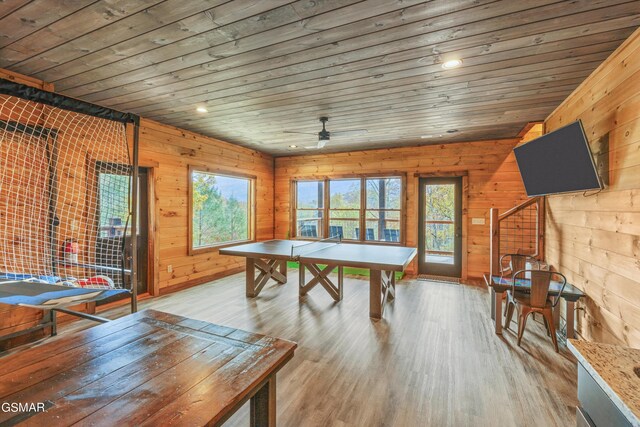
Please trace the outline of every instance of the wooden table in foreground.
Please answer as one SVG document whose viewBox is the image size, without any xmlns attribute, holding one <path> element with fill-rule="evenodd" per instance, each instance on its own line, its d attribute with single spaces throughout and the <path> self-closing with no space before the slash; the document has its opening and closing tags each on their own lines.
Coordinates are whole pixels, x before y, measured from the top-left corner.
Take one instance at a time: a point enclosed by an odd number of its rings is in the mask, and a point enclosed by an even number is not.
<svg viewBox="0 0 640 427">
<path fill-rule="evenodd" d="M 511 279 L 498 276 L 491 276 L 491 281 L 487 272 L 484 276 L 485 283 L 492 289 L 492 315 L 495 321 L 495 333 L 501 336 L 503 327 L 502 322 L 502 302 L 504 292 L 511 289 Z M 574 338 L 575 333 L 574 328 L 574 305 L 577 300 L 584 296 L 584 292 L 567 282 L 561 297 L 565 301 L 566 315 L 566 328 L 567 338 Z M 560 291 L 561 285 L 559 282 L 552 281 L 549 288 L 549 296 L 556 297 Z M 516 283 L 516 289 L 522 291 L 526 291 L 531 288 L 526 279 L 518 279 Z M 556 329 L 559 327 L 560 308 L 560 304 L 556 304 L 553 310 L 554 321 Z"/>
<path fill-rule="evenodd" d="M 201 425 L 221 425 L 239 408 L 250 399 L 251 426 L 276 426 L 276 374 L 293 356 L 296 343 L 153 310 L 146 310 L 41 345 L 0 359 L 0 402 L 15 403 L 43 403 L 45 410 L 38 412 L 0 412 L 0 425 L 69 425 L 73 424 L 114 426 Z"/>
</svg>

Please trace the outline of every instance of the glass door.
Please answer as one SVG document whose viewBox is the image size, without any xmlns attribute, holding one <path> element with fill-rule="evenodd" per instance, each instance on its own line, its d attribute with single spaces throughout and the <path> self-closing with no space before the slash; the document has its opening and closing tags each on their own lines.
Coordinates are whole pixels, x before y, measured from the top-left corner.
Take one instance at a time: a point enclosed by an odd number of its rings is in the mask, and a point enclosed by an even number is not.
<svg viewBox="0 0 640 427">
<path fill-rule="evenodd" d="M 419 185 L 419 245 L 418 249 L 419 265 L 419 273 L 439 276 L 460 277 L 462 268 L 461 262 L 462 258 L 462 177 L 434 177 L 432 178 L 420 178 Z"/>
</svg>

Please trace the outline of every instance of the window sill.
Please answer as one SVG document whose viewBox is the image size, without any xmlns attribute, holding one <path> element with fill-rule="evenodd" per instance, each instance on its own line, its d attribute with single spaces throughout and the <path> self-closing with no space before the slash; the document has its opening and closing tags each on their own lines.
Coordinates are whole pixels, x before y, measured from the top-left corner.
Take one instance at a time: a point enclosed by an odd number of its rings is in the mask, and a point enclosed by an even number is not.
<svg viewBox="0 0 640 427">
<path fill-rule="evenodd" d="M 203 247 L 195 248 L 190 248 L 188 252 L 189 252 L 189 256 L 193 256 L 198 255 L 205 253 L 216 252 L 221 249 L 242 244 L 254 243 L 257 241 L 254 239 L 249 239 L 247 240 L 243 240 L 230 242 L 226 242 L 215 245 Z"/>
</svg>

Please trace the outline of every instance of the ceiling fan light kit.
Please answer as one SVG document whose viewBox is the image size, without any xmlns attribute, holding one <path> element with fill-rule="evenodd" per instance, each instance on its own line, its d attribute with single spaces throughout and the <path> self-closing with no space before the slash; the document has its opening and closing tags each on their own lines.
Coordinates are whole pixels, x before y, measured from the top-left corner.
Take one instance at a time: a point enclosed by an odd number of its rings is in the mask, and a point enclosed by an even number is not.
<svg viewBox="0 0 640 427">
<path fill-rule="evenodd" d="M 318 138 L 317 141 L 317 145 L 314 147 L 304 147 L 307 148 L 313 148 L 320 149 L 325 147 L 328 141 L 330 141 L 332 135 L 336 137 L 353 136 L 357 136 L 367 134 L 368 130 L 364 129 L 360 129 L 343 131 L 338 131 L 333 133 L 329 132 L 326 128 L 326 124 L 330 118 L 323 116 L 318 119 L 322 124 L 322 130 L 317 133 Z M 289 131 L 284 130 L 284 133 L 296 134 L 300 134 L 315 135 L 307 132 Z"/>
</svg>

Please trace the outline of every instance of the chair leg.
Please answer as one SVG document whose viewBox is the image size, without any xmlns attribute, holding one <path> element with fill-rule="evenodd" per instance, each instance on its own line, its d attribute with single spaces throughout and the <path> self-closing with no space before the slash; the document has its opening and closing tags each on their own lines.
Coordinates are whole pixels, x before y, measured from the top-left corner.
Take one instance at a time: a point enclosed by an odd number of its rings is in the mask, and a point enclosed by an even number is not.
<svg viewBox="0 0 640 427">
<path fill-rule="evenodd" d="M 515 309 L 515 305 L 513 302 L 509 302 L 508 304 L 507 302 L 506 313 L 506 317 L 504 327 L 506 329 L 508 329 L 510 325 L 513 315 L 513 313 Z"/>
<path fill-rule="evenodd" d="M 518 336 L 517 345 L 520 346 L 521 342 L 524 332 L 526 324 L 526 321 L 531 311 L 527 308 L 523 307 L 520 314 L 519 319 L 518 332 Z"/>
<path fill-rule="evenodd" d="M 544 310 L 543 315 L 546 321 L 549 325 L 553 325 L 553 315 L 551 310 L 550 308 Z M 558 347 L 556 334 L 554 329 L 550 327 L 550 333 L 551 337 L 554 347 L 556 353 L 560 352 L 559 351 Z"/>
<path fill-rule="evenodd" d="M 549 323 L 547 320 L 546 316 L 543 315 L 543 320 L 548 337 L 551 333 Z"/>
</svg>

